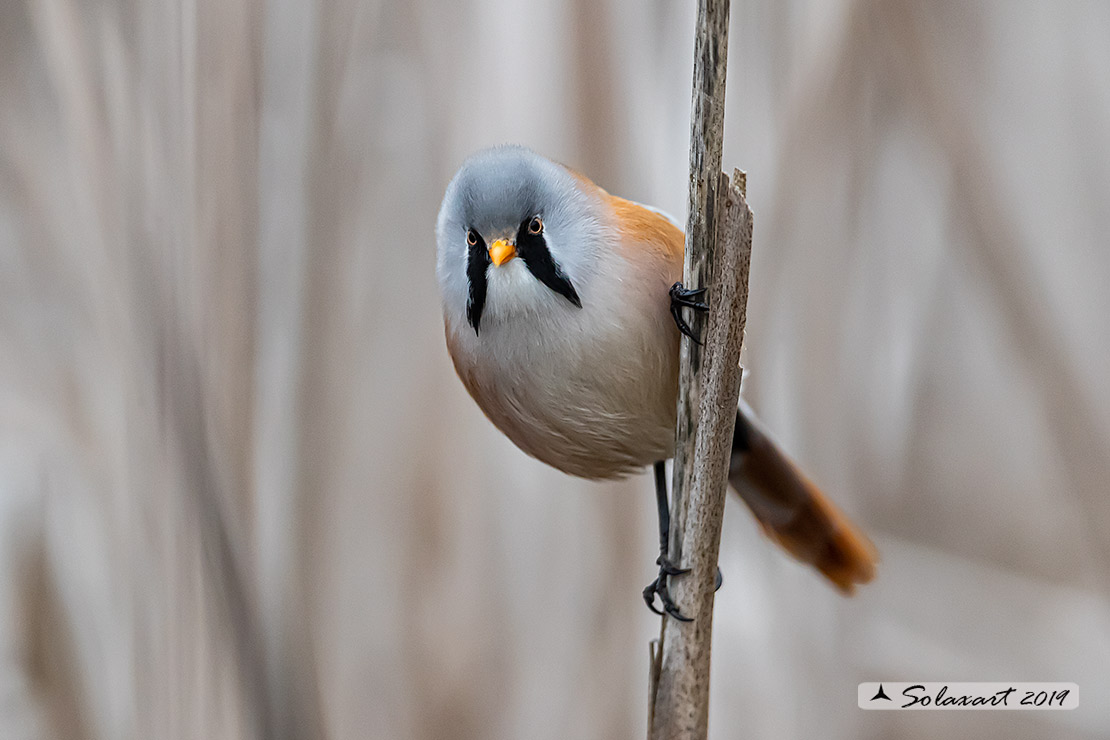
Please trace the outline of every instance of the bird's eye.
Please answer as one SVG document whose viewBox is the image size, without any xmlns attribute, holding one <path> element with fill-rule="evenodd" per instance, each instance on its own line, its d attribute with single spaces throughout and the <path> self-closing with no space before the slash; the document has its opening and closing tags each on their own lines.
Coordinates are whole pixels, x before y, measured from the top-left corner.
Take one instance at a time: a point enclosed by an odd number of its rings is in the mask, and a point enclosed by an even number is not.
<svg viewBox="0 0 1110 740">
<path fill-rule="evenodd" d="M 530 234 L 537 235 L 543 232 L 543 222 L 539 216 L 534 216 L 530 221 L 528 225 L 528 230 Z"/>
<path fill-rule="evenodd" d="M 471 246 L 476 246 L 478 243 L 478 237 L 477 232 L 470 228 L 467 233 L 467 243 Z"/>
</svg>

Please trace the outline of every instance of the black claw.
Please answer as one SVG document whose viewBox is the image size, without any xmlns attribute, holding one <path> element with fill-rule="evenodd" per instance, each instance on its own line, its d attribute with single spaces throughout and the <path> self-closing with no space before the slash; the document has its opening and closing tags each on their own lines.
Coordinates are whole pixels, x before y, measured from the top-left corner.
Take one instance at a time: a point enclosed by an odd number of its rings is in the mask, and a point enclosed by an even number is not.
<svg viewBox="0 0 1110 740">
<path fill-rule="evenodd" d="M 693 300 L 704 295 L 707 291 L 706 287 L 690 290 L 685 288 L 681 282 L 676 282 L 670 287 L 669 292 L 672 302 L 698 310 L 703 311 L 708 311 L 709 307 L 705 302 Z"/>
<path fill-rule="evenodd" d="M 666 613 L 673 618 L 679 621 L 686 622 L 690 622 L 694 621 L 693 618 L 687 617 L 680 612 L 675 604 L 672 602 L 665 606 Z"/>
<path fill-rule="evenodd" d="M 679 608 L 670 595 L 666 582 L 667 575 L 683 575 L 689 573 L 690 569 L 679 569 L 661 556 L 660 561 L 660 575 L 645 588 L 642 593 L 645 603 L 652 612 L 660 616 L 666 615 L 683 622 L 691 622 L 695 620 L 682 614 Z M 715 583 L 715 591 L 719 590 L 723 583 L 723 576 L 719 567 L 716 572 Z M 654 603 L 657 594 L 663 607 L 663 611 L 659 610 Z"/>
<path fill-rule="evenodd" d="M 676 282 L 670 290 L 672 301 L 681 305 L 702 311 L 708 311 L 709 307 L 704 301 L 693 300 L 702 296 L 707 292 L 707 288 L 702 288 L 694 290 L 687 290 L 683 288 L 681 282 Z"/>
<path fill-rule="evenodd" d="M 675 282 L 669 290 L 669 294 L 671 302 L 670 311 L 673 319 L 680 332 L 688 337 L 697 344 L 702 344 L 697 334 L 684 319 L 681 312 L 683 306 L 697 311 L 704 312 L 709 310 L 708 305 L 702 301 L 695 300 L 705 294 L 707 289 L 703 287 L 695 290 L 686 290 L 681 282 Z"/>
<path fill-rule="evenodd" d="M 655 595 L 659 587 L 659 580 L 658 578 L 643 589 L 643 595 L 644 600 L 649 609 L 654 613 L 660 616 L 664 616 L 663 612 L 659 611 L 654 604 L 655 600 Z"/>
<path fill-rule="evenodd" d="M 699 345 L 702 344 L 697 335 L 684 319 L 681 315 L 678 305 L 671 305 L 671 313 L 677 327 L 682 334 L 688 337 L 695 343 Z"/>
<path fill-rule="evenodd" d="M 690 572 L 690 569 L 684 569 L 680 568 L 674 564 L 667 558 L 662 555 L 657 559 L 656 564 L 660 566 L 660 573 L 669 576 L 684 575 Z"/>
<path fill-rule="evenodd" d="M 694 621 L 693 619 L 684 615 L 683 612 L 678 610 L 678 606 L 673 598 L 670 598 L 670 592 L 667 588 L 666 576 L 660 574 L 644 591 L 644 598 L 647 599 L 647 590 L 652 588 L 652 599 L 647 606 L 651 610 L 661 617 L 664 616 L 664 611 L 668 616 L 673 617 L 679 621 Z M 655 594 L 659 594 L 659 601 L 663 606 L 663 612 L 655 608 Z"/>
<path fill-rule="evenodd" d="M 660 555 L 656 562 L 660 567 L 658 577 L 643 590 L 643 598 L 651 611 L 661 616 L 665 614 L 681 621 L 694 621 L 682 614 L 670 595 L 667 583 L 668 577 L 688 574 L 691 570 L 677 567 L 664 555 Z M 663 607 L 663 613 L 655 607 L 655 598 L 657 594 Z"/>
</svg>

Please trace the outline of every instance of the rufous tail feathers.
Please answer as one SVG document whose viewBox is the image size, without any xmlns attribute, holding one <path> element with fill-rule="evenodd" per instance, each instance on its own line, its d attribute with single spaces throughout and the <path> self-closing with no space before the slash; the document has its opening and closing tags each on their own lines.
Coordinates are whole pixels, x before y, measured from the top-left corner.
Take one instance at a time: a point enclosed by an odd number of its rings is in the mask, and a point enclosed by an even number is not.
<svg viewBox="0 0 1110 740">
<path fill-rule="evenodd" d="M 874 577 L 878 554 L 870 541 L 787 457 L 762 429 L 749 408 L 743 402 L 737 418 L 729 476 L 729 481 L 752 511 L 768 536 L 800 561 L 813 565 L 844 593 L 853 594 L 856 585 L 866 583 Z"/>
</svg>

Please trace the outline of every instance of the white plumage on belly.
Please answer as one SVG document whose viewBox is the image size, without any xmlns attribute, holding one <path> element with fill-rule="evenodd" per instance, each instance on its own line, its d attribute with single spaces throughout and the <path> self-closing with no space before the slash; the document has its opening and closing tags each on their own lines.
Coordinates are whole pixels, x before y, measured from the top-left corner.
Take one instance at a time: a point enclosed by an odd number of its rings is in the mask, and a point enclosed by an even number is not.
<svg viewBox="0 0 1110 740">
<path fill-rule="evenodd" d="M 650 259 L 633 268 L 615 247 L 597 249 L 596 273 L 579 289 L 583 306 L 579 309 L 535 280 L 520 259 L 490 271 L 486 316 L 477 334 L 458 312 L 445 311 L 447 340 L 457 371 L 475 400 L 495 425 L 527 453 L 567 473 L 588 478 L 618 477 L 673 454 L 678 334 L 669 315 L 668 288 L 672 277 L 663 261 Z"/>
</svg>

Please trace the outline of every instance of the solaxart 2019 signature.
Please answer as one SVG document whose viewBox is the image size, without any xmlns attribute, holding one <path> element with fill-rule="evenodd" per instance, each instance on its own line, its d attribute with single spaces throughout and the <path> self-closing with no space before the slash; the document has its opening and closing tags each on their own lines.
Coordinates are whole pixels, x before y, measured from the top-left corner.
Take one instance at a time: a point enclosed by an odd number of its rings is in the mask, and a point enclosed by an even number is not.
<svg viewBox="0 0 1110 740">
<path fill-rule="evenodd" d="M 1078 707 L 1078 686 L 1073 683 L 1023 682 L 1008 683 L 998 682 L 868 682 L 859 684 L 857 688 L 858 706 L 865 710 L 1070 710 Z"/>
<path fill-rule="evenodd" d="M 981 706 L 1010 707 L 1012 702 L 1021 706 L 1054 707 L 1064 707 L 1067 697 L 1071 692 L 1069 688 L 1056 691 L 1036 691 L 1030 690 L 1018 691 L 1013 685 L 988 695 L 974 694 L 949 694 L 947 685 L 942 685 L 934 696 L 929 695 L 924 684 L 915 684 L 903 689 L 902 694 L 908 701 L 901 708 L 908 708 L 920 703 L 924 707 L 932 705 L 939 707 L 951 706 L 970 707 Z"/>
</svg>

